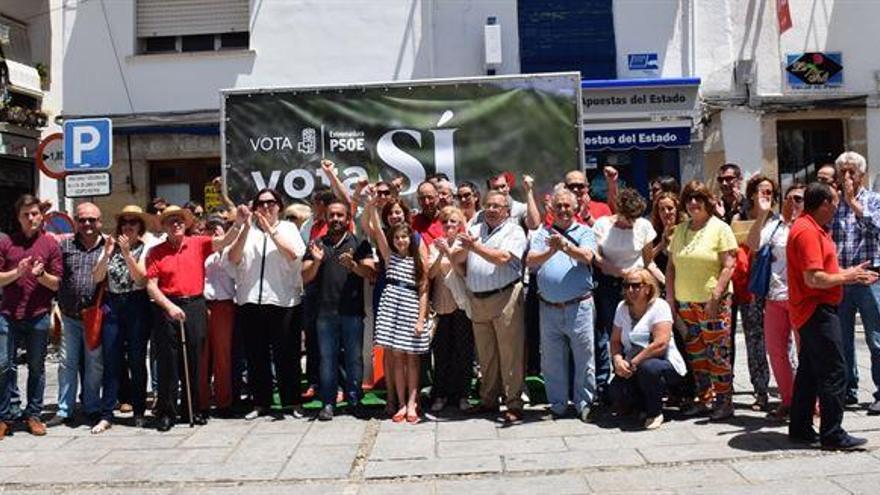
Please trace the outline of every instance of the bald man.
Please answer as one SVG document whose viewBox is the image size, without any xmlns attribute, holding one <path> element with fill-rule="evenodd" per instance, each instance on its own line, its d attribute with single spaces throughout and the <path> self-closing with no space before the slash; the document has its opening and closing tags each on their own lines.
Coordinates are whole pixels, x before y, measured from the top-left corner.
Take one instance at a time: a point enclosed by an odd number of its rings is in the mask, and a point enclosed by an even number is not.
<svg viewBox="0 0 880 495">
<path fill-rule="evenodd" d="M 59 390 L 58 395 L 58 411 L 50 426 L 62 423 L 73 424 L 75 420 L 74 413 L 80 374 L 82 375 L 82 408 L 88 422 L 100 432 L 109 428 L 109 422 L 102 426 L 100 415 L 100 393 L 102 381 L 103 364 L 100 344 L 92 350 L 86 343 L 86 334 L 81 311 L 94 303 L 97 293 L 92 273 L 105 248 L 105 242 L 101 232 L 102 222 L 100 209 L 92 203 L 81 203 L 75 210 L 75 236 L 61 241 L 63 273 L 58 295 L 58 302 L 62 315 L 63 326 L 61 348 L 62 359 L 58 373 Z"/>
</svg>

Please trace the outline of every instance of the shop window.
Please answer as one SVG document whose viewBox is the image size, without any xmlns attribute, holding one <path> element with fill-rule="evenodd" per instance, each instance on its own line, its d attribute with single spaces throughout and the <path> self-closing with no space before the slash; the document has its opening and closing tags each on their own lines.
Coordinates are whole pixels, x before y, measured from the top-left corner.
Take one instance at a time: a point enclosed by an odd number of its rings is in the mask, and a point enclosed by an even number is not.
<svg viewBox="0 0 880 495">
<path fill-rule="evenodd" d="M 649 198 L 649 184 L 652 179 L 662 176 L 670 176 L 676 178 L 680 183 L 680 156 L 679 149 L 673 148 L 660 148 L 655 150 L 637 150 L 605 152 L 587 152 L 586 159 L 588 168 L 587 172 L 591 185 L 591 196 L 600 201 L 607 201 L 607 186 L 603 171 L 604 166 L 613 166 L 619 171 L 619 186 L 635 188 L 644 198 Z"/>
<path fill-rule="evenodd" d="M 819 120 L 801 120 L 777 121 L 777 153 L 779 173 L 779 181 L 783 189 L 796 180 L 808 183 L 814 180 L 817 169 L 827 163 L 833 163 L 836 157 L 844 151 L 844 130 L 843 121 L 838 119 L 823 119 Z"/>
<path fill-rule="evenodd" d="M 150 161 L 150 187 L 151 197 L 163 196 L 169 203 L 181 206 L 190 201 L 197 201 L 204 204 L 205 198 L 204 191 L 206 186 L 216 177 L 220 175 L 220 161 L 218 157 L 208 159 Z"/>
</svg>

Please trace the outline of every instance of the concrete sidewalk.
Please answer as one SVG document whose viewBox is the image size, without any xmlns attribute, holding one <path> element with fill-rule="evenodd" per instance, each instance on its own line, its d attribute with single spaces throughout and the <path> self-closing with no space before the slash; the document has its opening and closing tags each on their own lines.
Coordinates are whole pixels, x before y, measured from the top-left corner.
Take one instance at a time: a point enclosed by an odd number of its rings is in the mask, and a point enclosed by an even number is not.
<svg viewBox="0 0 880 495">
<path fill-rule="evenodd" d="M 552 421 L 539 405 L 528 410 L 525 424 L 504 428 L 489 419 L 468 418 L 457 414 L 406 426 L 379 419 L 364 421 L 341 415 L 328 424 L 310 420 L 212 420 L 208 425 L 191 429 L 181 424 L 163 435 L 153 430 L 139 430 L 120 424 L 96 437 L 84 426 L 73 429 L 63 426 L 52 428 L 46 437 L 35 438 L 22 430 L 0 442 L 0 476 L 3 493 L 213 493 L 287 493 L 304 489 L 314 493 L 379 493 L 383 494 L 484 493 L 731 493 L 822 493 L 880 493 L 880 417 L 867 417 L 862 409 L 848 411 L 843 425 L 854 434 L 870 438 L 869 449 L 858 453 L 826 453 L 787 442 L 786 427 L 747 409 L 752 402 L 743 343 L 740 338 L 737 366 L 737 415 L 726 423 L 712 424 L 703 419 L 674 418 L 657 431 L 640 431 L 635 421 L 620 423 L 603 419 L 588 425 L 573 419 Z M 862 335 L 858 335 L 859 362 L 862 366 L 862 402 L 871 400 L 869 359 Z M 56 370 L 51 367 L 47 402 L 54 402 Z"/>
</svg>

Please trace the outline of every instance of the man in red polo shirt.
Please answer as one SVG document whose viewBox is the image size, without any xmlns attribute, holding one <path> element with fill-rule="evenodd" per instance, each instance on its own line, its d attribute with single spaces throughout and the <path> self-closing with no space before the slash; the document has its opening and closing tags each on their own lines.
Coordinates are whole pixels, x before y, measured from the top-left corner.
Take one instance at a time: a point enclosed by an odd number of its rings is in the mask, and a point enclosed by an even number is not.
<svg viewBox="0 0 880 495">
<path fill-rule="evenodd" d="M 177 402 L 180 396 L 182 372 L 179 368 L 183 362 L 179 328 L 179 322 L 184 322 L 187 345 L 186 351 L 189 367 L 192 404 L 198 404 L 198 381 L 197 370 L 206 337 L 207 309 L 203 296 L 205 275 L 204 263 L 211 253 L 231 244 L 240 232 L 243 216 L 239 214 L 234 225 L 224 237 L 188 236 L 184 233 L 192 226 L 194 219 L 190 210 L 171 205 L 160 214 L 161 224 L 167 235 L 166 241 L 152 248 L 147 255 L 147 289 L 151 299 L 157 304 L 153 334 L 158 369 L 157 426 L 158 431 L 168 431 L 173 425 L 178 416 Z M 194 412 L 192 420 L 197 424 L 206 424 L 207 418 Z"/>
<path fill-rule="evenodd" d="M 417 189 L 417 200 L 420 208 L 420 212 L 412 217 L 412 229 L 420 234 L 423 241 L 428 245 L 432 245 L 435 239 L 444 237 L 443 226 L 438 217 L 439 209 L 439 194 L 435 185 L 431 182 L 425 181 L 420 184 Z"/>
<path fill-rule="evenodd" d="M 849 284 L 871 284 L 877 281 L 879 275 L 866 269 L 867 262 L 841 271 L 838 265 L 836 247 L 826 226 L 833 218 L 839 202 L 837 191 L 825 184 L 816 182 L 809 185 L 805 192 L 805 212 L 792 225 L 786 249 L 789 290 L 789 313 L 792 324 L 800 334 L 799 364 L 794 385 L 794 391 L 790 415 L 789 436 L 792 440 L 810 443 L 820 440 L 823 449 L 836 450 L 852 450 L 866 443 L 866 439 L 850 436 L 842 427 L 846 381 L 846 370 L 842 347 L 842 336 L 836 309 L 842 298 L 842 286 Z M 820 403 L 821 415 L 820 433 L 818 437 L 812 427 L 812 418 L 817 395 Z"/>
</svg>

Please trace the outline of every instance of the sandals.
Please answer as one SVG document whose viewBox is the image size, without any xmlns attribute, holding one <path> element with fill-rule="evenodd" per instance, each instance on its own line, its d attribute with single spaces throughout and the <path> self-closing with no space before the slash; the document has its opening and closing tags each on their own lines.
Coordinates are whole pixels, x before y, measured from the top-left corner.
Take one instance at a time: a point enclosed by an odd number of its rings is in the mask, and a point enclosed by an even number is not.
<svg viewBox="0 0 880 495">
<path fill-rule="evenodd" d="M 406 409 L 404 408 L 402 409 L 401 409 L 396 413 L 391 418 L 394 423 L 400 423 L 404 422 L 407 418 L 406 413 Z"/>
<path fill-rule="evenodd" d="M 112 427 L 112 423 L 108 420 L 102 419 L 91 429 L 91 434 L 100 434 L 108 430 Z"/>
</svg>

